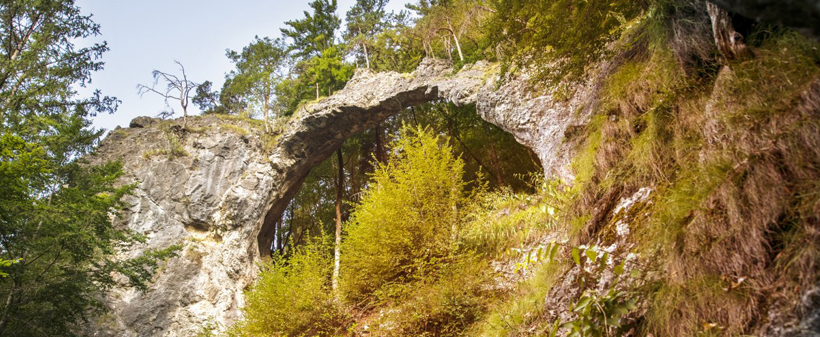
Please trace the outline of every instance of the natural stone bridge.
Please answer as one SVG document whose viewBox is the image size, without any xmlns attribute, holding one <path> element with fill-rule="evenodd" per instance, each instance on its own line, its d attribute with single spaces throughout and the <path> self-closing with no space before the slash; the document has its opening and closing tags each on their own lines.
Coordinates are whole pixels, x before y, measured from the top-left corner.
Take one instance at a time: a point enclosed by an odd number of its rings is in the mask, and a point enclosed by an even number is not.
<svg viewBox="0 0 820 337">
<path fill-rule="evenodd" d="M 300 109 L 282 133 L 273 142 L 248 120 L 227 116 L 206 116 L 189 118 L 186 130 L 171 122 L 142 117 L 132 121 L 131 128 L 114 130 L 103 142 L 94 161 L 122 160 L 127 175 L 122 183 L 139 183 L 135 193 L 125 199 L 132 206 L 124 212 L 122 222 L 130 229 L 147 236 L 148 242 L 132 250 L 127 256 L 135 256 L 149 248 L 164 248 L 176 243 L 185 244 L 179 257 L 169 260 L 158 273 L 150 290 L 144 294 L 128 288 L 116 289 L 106 300 L 112 312 L 93 323 L 87 333 L 98 336 L 186 336 L 196 332 L 208 321 L 227 326 L 236 319 L 243 304 L 243 291 L 253 282 L 258 268 L 255 263 L 268 254 L 274 232 L 273 226 L 312 168 L 330 156 L 350 136 L 374 126 L 396 112 L 411 106 L 434 101 L 450 101 L 458 105 L 474 104 L 481 117 L 509 132 L 538 155 L 546 173 L 566 176 L 570 145 L 564 143 L 567 127 L 583 124 L 592 108 L 593 86 L 579 88 L 573 99 L 556 101 L 548 94 L 536 94 L 528 87 L 526 76 L 516 76 L 500 82 L 496 64 L 481 63 L 467 66 L 455 74 L 444 61 L 425 60 L 413 74 L 358 72 L 344 89 L 329 97 Z"/>
</svg>

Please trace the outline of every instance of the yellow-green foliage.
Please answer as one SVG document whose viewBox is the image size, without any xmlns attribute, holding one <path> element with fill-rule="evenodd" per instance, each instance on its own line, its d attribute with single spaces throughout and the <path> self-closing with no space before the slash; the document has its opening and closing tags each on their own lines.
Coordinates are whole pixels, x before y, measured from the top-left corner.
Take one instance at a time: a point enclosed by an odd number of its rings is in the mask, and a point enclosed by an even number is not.
<svg viewBox="0 0 820 337">
<path fill-rule="evenodd" d="M 461 232 L 461 244 L 468 249 L 494 256 L 504 252 L 514 246 L 520 246 L 540 237 L 539 233 L 552 228 L 554 221 L 546 210 L 556 208 L 546 202 L 542 203 L 538 195 L 518 194 L 507 191 L 481 193 L 475 196 L 464 217 L 465 223 Z"/>
<path fill-rule="evenodd" d="M 606 1 L 547 0 L 535 1 L 504 0 L 492 0 L 495 14 L 490 21 L 491 30 L 498 41 L 509 41 L 513 43 L 503 43 L 500 47 L 509 47 L 509 58 L 515 63 L 526 66 L 533 66 L 533 78 L 551 85 L 571 86 L 585 76 L 590 66 L 611 52 L 607 45 L 619 38 L 621 33 L 640 22 L 650 2 L 626 0 Z"/>
<path fill-rule="evenodd" d="M 722 331 L 727 332 L 731 335 L 738 335 L 743 327 L 735 326 L 722 326 L 727 322 L 748 322 L 755 314 L 753 305 L 757 301 L 748 292 L 748 287 L 733 287 L 733 280 L 723 280 L 715 276 L 704 276 L 679 284 L 664 284 L 650 301 L 652 309 L 647 314 L 648 330 L 664 336 L 694 336 L 707 332 L 715 332 Z"/>
<path fill-rule="evenodd" d="M 178 136 L 171 130 L 166 130 L 165 134 L 168 141 L 168 148 L 153 149 L 143 152 L 142 157 L 147 160 L 152 158 L 156 156 L 166 156 L 167 154 L 168 159 L 172 159 L 176 157 L 182 157 L 190 155 L 184 148 L 182 142 Z"/>
<path fill-rule="evenodd" d="M 256 283 L 246 294 L 246 305 L 243 309 L 245 319 L 233 327 L 227 335 L 234 336 L 309 336 L 334 335 L 336 327 L 341 326 L 343 317 L 333 300 L 329 287 L 329 276 L 332 265 L 328 245 L 317 240 L 306 245 L 296 248 L 292 256 L 287 260 L 276 254 L 273 260 L 262 265 L 262 270 Z"/>
<path fill-rule="evenodd" d="M 404 296 L 395 300 L 396 306 L 380 317 L 379 326 L 374 326 L 373 332 L 377 335 L 404 336 L 462 336 L 465 328 L 484 315 L 488 306 L 492 303 L 497 291 L 489 286 L 493 281 L 492 269 L 487 260 L 481 259 L 475 256 L 463 255 L 457 257 L 457 261 L 443 265 L 439 270 L 422 278 L 410 286 Z"/>
<path fill-rule="evenodd" d="M 538 241 L 548 232 L 556 230 L 560 210 L 564 208 L 569 194 L 569 187 L 561 180 L 544 180 L 542 176 L 538 176 L 532 185 L 537 190 L 536 194 L 514 193 L 508 190 L 496 191 L 481 191 L 473 195 L 463 214 L 464 223 L 459 234 L 460 243 L 464 249 L 496 257 L 512 248 L 525 246 Z"/>
<path fill-rule="evenodd" d="M 569 265 L 569 261 L 556 259 L 548 263 L 544 263 L 537 266 L 532 277 L 524 282 L 520 283 L 512 293 L 508 295 L 507 299 L 490 308 L 488 315 L 478 323 L 470 329 L 469 335 L 482 336 L 495 336 L 546 335 L 547 325 L 538 323 L 543 313 L 548 309 L 545 305 L 545 300 L 554 284 L 560 280 Z"/>
<path fill-rule="evenodd" d="M 147 160 L 157 156 L 167 155 L 169 152 L 165 149 L 154 149 L 143 152 L 142 157 Z"/>
<path fill-rule="evenodd" d="M 411 129 L 405 127 L 392 148 L 399 150 L 391 154 L 390 160 L 377 168 L 372 178 L 372 183 L 351 215 L 347 238 L 342 247 L 342 270 L 341 289 L 349 300 L 358 301 L 376 292 L 383 298 L 394 296 L 399 287 L 393 285 L 409 281 L 425 274 L 437 267 L 438 262 L 450 254 L 452 237 L 459 222 L 459 207 L 463 200 L 463 162 L 453 156 L 452 151 L 446 140 L 434 134 L 427 128 Z"/>
<path fill-rule="evenodd" d="M 512 253 L 511 248 L 530 247 L 544 240 L 546 234 L 564 232 L 566 218 L 562 211 L 570 200 L 573 192 L 566 183 L 560 180 L 547 180 L 539 177 L 532 182 L 538 193 L 530 195 L 494 192 L 481 196 L 471 206 L 461 243 L 466 248 L 487 254 L 488 258 L 500 258 L 503 251 L 517 259 L 519 255 Z M 526 268 L 533 268 L 532 276 L 512 289 L 502 300 L 492 304 L 487 313 L 478 323 L 469 329 L 467 335 L 488 336 L 504 336 L 524 334 L 543 334 L 544 330 L 539 324 L 539 319 L 545 309 L 545 299 L 554 283 L 559 280 L 568 267 L 568 259 L 555 258 L 544 264 L 540 258 L 532 265 L 526 264 Z"/>
<path fill-rule="evenodd" d="M 167 132 L 167 136 L 169 143 L 169 147 L 168 154 L 170 158 L 176 157 L 189 156 L 188 152 L 184 148 L 182 142 L 179 137 L 172 132 Z"/>
<path fill-rule="evenodd" d="M 814 83 L 820 71 L 817 44 L 791 32 L 773 31 L 754 48 L 754 58 L 734 61 L 719 74 L 704 67 L 687 76 L 668 48 L 654 43 L 632 54 L 606 82 L 601 112 L 593 118 L 573 165 L 577 177 L 574 224 L 597 236 L 613 215 L 609 213 L 616 201 L 643 186 L 653 186 L 654 202 L 646 208 L 646 216 L 630 224 L 638 249 L 652 260 L 651 268 L 661 272 L 657 282 L 643 289 L 649 304 L 642 331 L 656 335 L 675 336 L 727 334 L 736 335 L 753 332 L 776 297 L 794 296 L 776 289 L 793 289 L 816 281 L 818 266 L 817 226 L 812 223 L 809 204 L 817 206 L 820 169 L 816 144 L 820 144 L 814 99 L 819 91 Z"/>
<path fill-rule="evenodd" d="M 223 113 L 212 114 L 212 116 L 215 116 L 220 119 L 235 122 L 247 122 L 251 126 L 264 131 L 264 121 L 262 120 L 251 118 L 250 114 L 243 112 L 236 114 L 221 114 Z"/>
<path fill-rule="evenodd" d="M 777 31 L 756 51 L 756 58 L 732 66 L 735 76 L 728 84 L 727 94 L 722 97 L 721 104 L 740 104 L 739 108 L 727 109 L 725 117 L 727 122 L 742 127 L 779 113 L 792 110 L 795 106 L 796 98 L 818 74 L 820 67 L 817 63 L 820 56 L 817 43 L 795 32 L 789 31 Z"/>
</svg>

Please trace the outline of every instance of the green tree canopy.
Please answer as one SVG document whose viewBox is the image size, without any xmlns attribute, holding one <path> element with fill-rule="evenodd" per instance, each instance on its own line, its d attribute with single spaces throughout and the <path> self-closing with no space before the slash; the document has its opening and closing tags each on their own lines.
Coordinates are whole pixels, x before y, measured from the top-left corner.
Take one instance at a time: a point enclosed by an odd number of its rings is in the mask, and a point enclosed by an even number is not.
<svg viewBox="0 0 820 337">
<path fill-rule="evenodd" d="M 0 271 L 8 276 L 0 278 L 0 336 L 72 336 L 74 327 L 102 308 L 99 293 L 116 284 L 112 273 L 120 272 L 134 285 L 144 289 L 158 258 L 167 256 L 171 251 L 153 252 L 137 260 L 121 261 L 112 259 L 115 254 L 135 241 L 136 237 L 113 226 L 111 215 L 123 206 L 121 198 L 132 186 L 115 187 L 115 182 L 123 174 L 119 163 L 91 165 L 82 159 L 92 151 L 102 132 L 90 128 L 90 117 L 102 112 L 113 112 L 119 103 L 115 98 L 103 97 L 98 90 L 89 98 L 78 97 L 75 87 L 89 84 L 91 74 L 104 66 L 99 58 L 107 49 L 105 42 L 78 49 L 74 44 L 79 39 L 99 34 L 99 27 L 70 0 L 18 0 L 3 2 L 0 6 L 0 86 L 0 259 L 16 263 L 0 263 Z"/>
<path fill-rule="evenodd" d="M 296 57 L 302 59 L 306 59 L 314 56 L 318 56 L 325 50 L 335 45 L 335 33 L 339 29 L 341 22 L 340 18 L 335 14 L 337 7 L 337 0 L 313 0 L 309 5 L 313 10 L 313 15 L 307 11 L 304 12 L 304 18 L 300 20 L 295 20 L 284 22 L 291 28 L 282 28 L 280 32 L 286 37 L 293 40 L 289 50 L 293 51 Z"/>
<path fill-rule="evenodd" d="M 388 24 L 387 19 L 388 14 L 384 11 L 388 0 L 357 0 L 353 7 L 346 14 L 346 25 L 345 40 L 349 43 L 353 45 L 353 53 L 357 58 L 365 63 L 367 68 L 370 68 L 370 56 L 369 49 L 373 49 L 369 46 L 377 34 Z"/>
<path fill-rule="evenodd" d="M 287 48 L 281 39 L 261 38 L 257 36 L 252 43 L 247 46 L 240 52 L 229 50 L 226 55 L 236 66 L 236 70 L 227 75 L 232 79 L 231 83 L 233 92 L 240 92 L 249 98 L 249 106 L 258 107 L 264 119 L 267 131 L 271 111 L 275 115 L 281 115 L 283 111 L 273 111 L 278 105 L 273 102 L 276 98 L 276 89 L 282 78 L 283 67 L 287 60 Z"/>
</svg>

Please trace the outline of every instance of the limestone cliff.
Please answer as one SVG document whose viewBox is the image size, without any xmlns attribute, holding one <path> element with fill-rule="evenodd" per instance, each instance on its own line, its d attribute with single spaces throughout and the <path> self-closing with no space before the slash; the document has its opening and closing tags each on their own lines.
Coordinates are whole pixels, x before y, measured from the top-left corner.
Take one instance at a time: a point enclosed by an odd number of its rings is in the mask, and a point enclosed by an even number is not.
<svg viewBox="0 0 820 337">
<path fill-rule="evenodd" d="M 137 183 L 136 192 L 125 200 L 131 205 L 122 215 L 122 225 L 147 236 L 147 243 L 133 249 L 128 256 L 136 256 L 147 249 L 183 244 L 181 255 L 166 262 L 157 274 L 150 290 L 142 294 L 131 289 L 116 289 L 105 299 L 111 312 L 93 323 L 87 333 L 97 336 L 188 336 L 210 321 L 226 326 L 235 320 L 243 303 L 242 291 L 252 283 L 257 272 L 256 262 L 268 254 L 271 241 L 273 219 L 278 219 L 310 170 L 336 150 L 347 137 L 367 129 L 404 108 L 432 101 L 448 100 L 460 105 L 475 104 L 481 117 L 514 135 L 519 142 L 531 148 L 540 158 L 547 173 L 566 175 L 569 147 L 563 144 L 564 134 L 569 127 L 583 123 L 593 103 L 586 101 L 593 86 L 579 89 L 575 99 L 555 101 L 549 94 L 539 95 L 528 89 L 525 75 L 500 81 L 496 66 L 482 62 L 465 67 L 455 74 L 445 61 L 425 60 L 413 74 L 358 72 L 345 88 L 334 95 L 299 109 L 281 134 L 269 135 L 263 133 L 256 122 L 239 118 L 211 116 L 189 118 L 185 129 L 176 121 L 164 121 L 141 117 L 132 121 L 130 128 L 114 130 L 103 142 L 96 154 L 97 161 L 122 160 L 127 174 L 122 183 Z"/>
</svg>

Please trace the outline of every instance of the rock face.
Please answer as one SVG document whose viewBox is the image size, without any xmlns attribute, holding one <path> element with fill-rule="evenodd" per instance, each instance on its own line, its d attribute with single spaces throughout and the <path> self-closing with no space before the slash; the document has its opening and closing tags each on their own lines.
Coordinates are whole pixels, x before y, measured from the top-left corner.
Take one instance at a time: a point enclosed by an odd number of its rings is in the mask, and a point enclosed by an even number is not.
<svg viewBox="0 0 820 337">
<path fill-rule="evenodd" d="M 184 132 L 176 124 L 155 120 L 130 129 L 113 131 L 105 140 L 99 150 L 98 160 L 122 160 L 127 174 L 123 183 L 137 182 L 138 187 L 133 195 L 125 197 L 130 206 L 124 213 L 122 219 L 130 229 L 147 236 L 147 243 L 134 248 L 127 257 L 134 257 L 150 248 L 165 248 L 174 244 L 183 244 L 178 258 L 170 259 L 157 274 L 150 292 L 142 293 L 132 289 L 116 289 L 107 300 L 111 313 L 97 320 L 87 335 L 108 336 L 186 336 L 210 317 L 223 324 L 236 318 L 238 306 L 242 305 L 242 290 L 253 282 L 256 272 L 254 264 L 258 251 L 247 242 L 259 229 L 253 227 L 266 212 L 262 207 L 271 193 L 273 174 L 258 134 L 236 132 L 241 127 L 253 130 L 247 122 L 223 121 L 215 117 L 189 119 L 189 130 L 200 128 L 199 132 Z"/>
<path fill-rule="evenodd" d="M 243 302 L 242 291 L 252 283 L 257 273 L 256 261 L 269 254 L 274 224 L 311 169 L 338 149 L 346 138 L 371 127 L 404 108 L 433 101 L 448 100 L 460 105 L 475 104 L 481 117 L 514 135 L 518 141 L 536 151 L 547 174 L 568 175 L 569 146 L 564 145 L 564 135 L 568 128 L 583 124 L 591 108 L 592 86 L 581 87 L 573 99 L 557 101 L 548 95 L 537 95 L 528 88 L 526 76 L 512 77 L 500 84 L 496 66 L 481 62 L 454 73 L 445 61 L 425 60 L 413 74 L 358 72 L 345 88 L 332 96 L 300 109 L 280 135 L 267 135 L 260 131 L 258 122 L 231 117 L 206 116 L 190 118 L 186 130 L 174 122 L 140 117 L 131 122 L 131 128 L 115 130 L 104 140 L 95 157 L 95 161 L 122 160 L 127 174 L 122 183 L 137 183 L 136 193 L 125 200 L 132 206 L 123 213 L 122 225 L 147 236 L 147 243 L 133 248 L 128 257 L 136 256 L 148 249 L 162 249 L 174 244 L 183 244 L 181 255 L 166 262 L 156 276 L 152 288 L 143 294 L 129 289 L 116 289 L 106 300 L 111 312 L 88 326 L 87 334 L 97 336 L 190 336 L 210 322 L 225 326 L 236 320 Z"/>
</svg>

